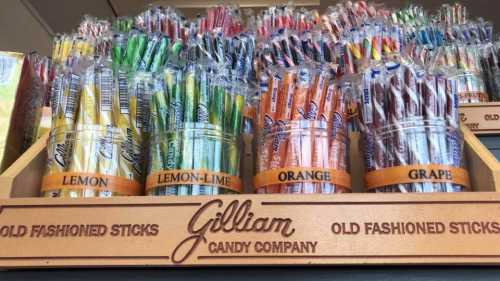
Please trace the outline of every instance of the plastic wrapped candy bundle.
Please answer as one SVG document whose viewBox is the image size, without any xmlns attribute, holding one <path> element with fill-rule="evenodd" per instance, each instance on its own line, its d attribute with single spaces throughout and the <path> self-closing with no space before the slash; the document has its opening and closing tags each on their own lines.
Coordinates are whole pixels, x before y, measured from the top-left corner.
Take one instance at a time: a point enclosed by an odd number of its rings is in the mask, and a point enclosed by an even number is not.
<svg viewBox="0 0 500 281">
<path fill-rule="evenodd" d="M 240 163 L 241 139 L 243 116 L 243 109 L 245 101 L 245 90 L 242 85 L 235 80 L 229 81 L 220 76 L 215 76 L 207 70 L 194 65 L 188 65 L 186 69 L 166 68 L 164 74 L 164 91 L 156 90 L 152 100 L 152 130 L 148 178 L 146 184 L 146 193 L 150 195 L 211 195 L 229 193 L 240 193 L 242 189 L 240 175 Z"/>
<path fill-rule="evenodd" d="M 56 73 L 51 90 L 52 126 L 48 147 L 48 165 L 42 184 L 42 195 L 49 197 L 104 197 L 124 195 L 141 195 L 144 170 L 143 155 L 143 142 L 148 129 L 147 105 L 151 94 L 151 81 L 147 74 L 135 75 L 129 79 L 128 75 L 113 70 L 111 60 L 105 57 L 87 60 L 83 59 L 76 64 Z"/>
<path fill-rule="evenodd" d="M 467 191 L 470 185 L 467 172 L 462 165 L 462 139 L 458 130 L 458 98 L 456 78 L 437 73 L 425 71 L 413 64 L 395 60 L 365 70 L 359 90 L 359 106 L 360 112 L 359 121 L 362 134 L 361 144 L 363 148 L 365 168 L 365 182 L 367 190 L 371 192 L 448 192 Z"/>
<path fill-rule="evenodd" d="M 258 126 L 260 130 L 257 154 L 257 174 L 253 182 L 257 193 L 341 193 L 350 191 L 350 179 L 348 163 L 348 143 L 346 119 L 347 99 L 339 92 L 328 71 L 324 69 L 313 70 L 305 68 L 292 68 L 275 72 L 268 76 L 263 74 L 260 83 L 261 91 L 258 118 Z"/>
<path fill-rule="evenodd" d="M 240 163 L 242 148 L 242 134 L 244 130 L 244 110 L 247 96 L 252 95 L 252 87 L 246 78 L 251 76 L 254 42 L 251 36 L 241 35 L 237 37 L 228 37 L 221 34 L 206 34 L 189 40 L 180 60 L 176 63 L 168 64 L 156 81 L 151 107 L 152 127 L 148 175 L 146 182 L 146 194 L 151 195 L 209 195 L 241 193 L 243 189 L 240 171 Z"/>
<path fill-rule="evenodd" d="M 485 44 L 481 49 L 481 63 L 483 72 L 483 76 L 486 84 L 487 91 L 489 94 L 489 101 L 500 101 L 500 68 L 499 57 L 498 57 L 500 49 L 498 45 L 500 43 L 498 42 Z"/>
</svg>

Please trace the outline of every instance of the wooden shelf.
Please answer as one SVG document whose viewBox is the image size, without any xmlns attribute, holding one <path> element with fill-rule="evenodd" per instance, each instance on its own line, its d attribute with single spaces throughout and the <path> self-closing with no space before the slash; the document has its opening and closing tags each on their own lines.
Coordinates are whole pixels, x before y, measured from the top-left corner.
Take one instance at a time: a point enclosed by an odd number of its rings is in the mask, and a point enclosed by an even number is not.
<svg viewBox="0 0 500 281">
<path fill-rule="evenodd" d="M 477 193 L 451 194 L 381 194 L 307 195 L 246 195 L 211 197 L 139 197 L 96 199 L 59 199 L 19 198 L 0 201 L 0 232 L 4 237 L 0 238 L 0 267 L 9 268 L 30 267 L 163 266 L 252 265 L 316 265 L 451 264 L 500 264 L 500 193 Z"/>
<path fill-rule="evenodd" d="M 460 105 L 459 109 L 461 121 L 473 132 L 476 134 L 487 135 L 496 134 L 500 134 L 500 102 L 491 102 L 487 103 L 480 103 L 466 104 Z"/>
<path fill-rule="evenodd" d="M 424 265 L 435 264 L 500 265 L 500 184 L 500 164 L 468 129 L 463 128 L 466 158 L 474 192 L 446 194 L 373 194 L 359 193 L 336 195 L 244 195 L 205 197 L 140 197 L 63 199 L 35 198 L 40 188 L 41 175 L 45 164 L 45 136 L 7 170 L 0 178 L 0 226 L 0 268 L 60 267 L 186 266 L 325 265 Z M 355 191 L 362 191 L 362 169 L 356 135 L 351 135 L 352 174 Z"/>
</svg>

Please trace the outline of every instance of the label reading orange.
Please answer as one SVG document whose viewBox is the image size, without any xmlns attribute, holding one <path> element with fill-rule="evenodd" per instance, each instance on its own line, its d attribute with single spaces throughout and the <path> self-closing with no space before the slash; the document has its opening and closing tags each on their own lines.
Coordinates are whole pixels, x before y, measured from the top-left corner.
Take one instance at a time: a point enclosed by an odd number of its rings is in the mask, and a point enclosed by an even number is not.
<svg viewBox="0 0 500 281">
<path fill-rule="evenodd" d="M 369 172 L 365 174 L 365 184 L 368 190 L 370 190 L 385 186 L 409 183 L 436 182 L 434 183 L 451 183 L 460 185 L 470 189 L 470 183 L 468 173 L 465 169 L 446 165 L 439 165 L 431 164 L 429 165 L 415 165 L 392 167 Z"/>
<path fill-rule="evenodd" d="M 275 169 L 259 173 L 254 178 L 254 183 L 255 189 L 271 185 L 281 184 L 311 182 L 318 183 L 329 183 L 342 186 L 343 187 L 349 189 L 351 188 L 351 179 L 349 174 L 344 171 L 332 169 L 310 168 L 303 168 L 291 167 L 289 168 Z"/>
<path fill-rule="evenodd" d="M 146 183 L 146 190 L 150 190 L 158 187 L 167 186 L 191 184 L 194 185 L 208 185 L 225 188 L 236 192 L 241 193 L 242 189 L 241 180 L 239 177 L 234 176 L 224 173 L 220 173 L 203 170 L 171 170 L 167 171 L 162 171 L 150 174 L 147 178 Z"/>
<path fill-rule="evenodd" d="M 64 190 L 68 190 L 89 189 L 97 191 L 106 191 L 115 192 L 121 195 L 127 195 L 132 196 L 141 195 L 142 191 L 141 185 L 139 182 L 127 179 L 127 178 L 94 173 L 85 173 L 64 172 L 60 173 L 55 173 L 44 177 L 42 183 L 42 191 L 57 190 L 63 189 Z"/>
</svg>

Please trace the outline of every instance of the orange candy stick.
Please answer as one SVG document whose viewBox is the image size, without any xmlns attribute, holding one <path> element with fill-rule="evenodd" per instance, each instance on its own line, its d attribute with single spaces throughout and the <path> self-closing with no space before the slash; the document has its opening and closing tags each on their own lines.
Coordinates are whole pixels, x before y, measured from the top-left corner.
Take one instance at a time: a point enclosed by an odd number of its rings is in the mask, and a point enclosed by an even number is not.
<svg viewBox="0 0 500 281">
<path fill-rule="evenodd" d="M 284 73 L 282 82 L 279 89 L 278 100 L 278 111 L 276 120 L 275 133 L 272 145 L 272 156 L 269 168 L 270 170 L 285 167 L 288 139 L 287 134 L 283 134 L 283 131 L 288 130 L 287 126 L 291 118 L 292 112 L 293 95 L 295 86 L 295 71 L 289 70 Z M 268 186 L 268 190 L 279 190 L 280 185 L 275 186 Z"/>
<path fill-rule="evenodd" d="M 326 168 L 328 167 L 327 162 L 328 142 L 329 134 L 324 134 L 325 130 L 319 129 L 316 125 L 314 128 L 309 135 L 309 141 L 312 152 L 311 159 L 306 162 L 304 167 Z M 327 71 L 323 70 L 316 75 L 316 79 L 308 109 L 308 119 L 312 121 L 315 120 L 320 120 L 321 114 L 324 110 L 325 103 L 328 85 L 328 76 Z M 304 193 L 319 193 L 323 187 L 323 184 L 311 183 L 306 183 L 304 186 Z M 324 124 L 325 128 L 326 129 L 327 123 Z M 319 121 L 317 125 L 320 125 Z"/>
<path fill-rule="evenodd" d="M 270 79 L 268 87 L 267 96 L 268 101 L 264 104 L 263 129 L 263 136 L 267 136 L 273 132 L 273 128 L 275 125 L 278 109 L 278 95 L 279 85 L 282 78 L 277 74 L 273 74 Z M 260 171 L 267 170 L 270 164 L 271 156 L 272 151 L 273 139 L 264 137 L 264 142 L 261 146 L 259 168 Z"/>
<path fill-rule="evenodd" d="M 347 170 L 347 150 L 348 148 L 346 144 L 347 142 L 346 138 L 347 138 L 346 130 L 347 114 L 348 109 L 344 94 L 339 91 L 334 91 L 333 101 L 334 105 L 332 112 L 332 117 L 331 124 L 333 132 L 333 137 L 330 143 L 329 152 L 329 164 L 330 168 L 344 171 Z M 338 186 L 335 188 L 343 188 Z M 334 192 L 339 192 L 338 190 Z"/>
<path fill-rule="evenodd" d="M 306 120 L 306 115 L 307 101 L 309 89 L 311 86 L 311 82 L 310 71 L 307 69 L 300 69 L 297 75 L 296 82 L 296 87 L 295 87 L 292 101 L 291 114 L 291 120 L 293 121 Z M 298 133 L 295 131 L 290 134 L 289 141 L 287 147 L 287 151 L 285 163 L 283 166 L 288 167 L 301 167 L 303 157 L 309 157 L 311 152 L 310 147 L 302 147 L 302 136 L 300 132 Z M 298 193 L 302 192 L 303 184 L 290 184 L 284 189 L 289 193 Z"/>
</svg>

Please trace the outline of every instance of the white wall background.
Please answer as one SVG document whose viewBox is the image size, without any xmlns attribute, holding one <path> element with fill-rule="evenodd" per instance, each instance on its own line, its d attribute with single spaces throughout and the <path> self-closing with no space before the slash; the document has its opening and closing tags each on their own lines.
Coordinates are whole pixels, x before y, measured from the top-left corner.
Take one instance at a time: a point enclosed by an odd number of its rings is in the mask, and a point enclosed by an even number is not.
<svg viewBox="0 0 500 281">
<path fill-rule="evenodd" d="M 21 0 L 0 0 L 0 51 L 13 51 L 24 52 L 26 53 L 35 50 L 44 55 L 49 55 L 51 46 L 51 37 L 49 33 L 25 5 Z"/>
</svg>

